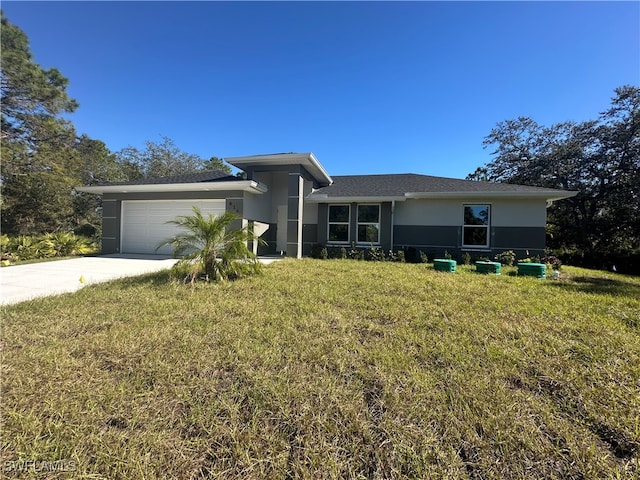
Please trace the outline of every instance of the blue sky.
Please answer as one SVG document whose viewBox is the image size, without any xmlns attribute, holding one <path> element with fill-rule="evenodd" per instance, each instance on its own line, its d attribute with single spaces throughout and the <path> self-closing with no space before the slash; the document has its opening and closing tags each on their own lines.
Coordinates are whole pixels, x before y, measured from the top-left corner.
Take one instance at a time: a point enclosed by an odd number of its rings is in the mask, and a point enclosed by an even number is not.
<svg viewBox="0 0 640 480">
<path fill-rule="evenodd" d="M 283 152 L 314 152 L 331 175 L 410 172 L 462 178 L 491 159 L 491 150 L 482 147 L 483 139 L 499 121 L 528 115 L 542 124 L 593 119 L 609 106 L 615 87 L 640 84 L 640 2 L 120 2 L 2 2 L 5 15 L 28 35 L 35 60 L 45 68 L 56 67 L 70 80 L 69 93 L 81 106 L 70 118 L 79 132 L 104 141 L 113 152 L 129 145 L 142 148 L 146 140 L 160 141 L 160 134 L 173 139 L 180 149 L 208 158 Z"/>
</svg>

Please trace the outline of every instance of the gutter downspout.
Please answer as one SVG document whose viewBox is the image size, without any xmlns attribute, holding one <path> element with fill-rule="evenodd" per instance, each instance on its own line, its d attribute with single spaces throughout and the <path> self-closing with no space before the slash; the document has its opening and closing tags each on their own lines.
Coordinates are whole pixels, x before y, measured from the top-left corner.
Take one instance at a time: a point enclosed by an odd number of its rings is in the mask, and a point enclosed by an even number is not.
<svg viewBox="0 0 640 480">
<path fill-rule="evenodd" d="M 391 229 L 390 233 L 391 243 L 391 249 L 393 252 L 394 248 L 394 220 L 395 204 L 396 200 L 392 200 L 391 205 Z"/>
</svg>

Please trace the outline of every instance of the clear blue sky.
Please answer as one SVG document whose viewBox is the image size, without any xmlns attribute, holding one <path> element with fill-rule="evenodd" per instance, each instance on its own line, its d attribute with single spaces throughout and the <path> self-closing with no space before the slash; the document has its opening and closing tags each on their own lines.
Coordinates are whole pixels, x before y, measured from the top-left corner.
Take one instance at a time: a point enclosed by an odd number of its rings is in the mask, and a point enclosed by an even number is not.
<svg viewBox="0 0 640 480">
<path fill-rule="evenodd" d="M 640 85 L 640 2 L 350 2 L 2 2 L 5 15 L 28 34 L 35 60 L 45 68 L 56 67 L 70 80 L 69 93 L 81 106 L 70 118 L 79 132 L 104 141 L 113 152 L 129 145 L 143 148 L 145 140 L 160 141 L 160 135 L 171 137 L 182 150 L 208 158 L 312 150 L 331 175 L 410 172 L 462 178 L 491 159 L 490 150 L 482 148 L 482 140 L 499 121 L 528 115 L 542 124 L 593 119 L 609 106 L 614 89 L 625 84 Z"/>
</svg>

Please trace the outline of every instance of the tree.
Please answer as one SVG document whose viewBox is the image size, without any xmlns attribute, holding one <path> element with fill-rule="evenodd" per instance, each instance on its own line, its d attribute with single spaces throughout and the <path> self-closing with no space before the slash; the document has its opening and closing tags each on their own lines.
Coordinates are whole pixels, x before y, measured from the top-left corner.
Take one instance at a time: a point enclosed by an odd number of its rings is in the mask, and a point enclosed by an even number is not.
<svg viewBox="0 0 640 480">
<path fill-rule="evenodd" d="M 134 147 L 126 147 L 117 153 L 117 158 L 122 167 L 128 171 L 131 180 L 188 174 L 206 170 L 222 170 L 231 173 L 231 168 L 215 156 L 207 161 L 195 154 L 190 154 L 179 149 L 171 139 L 165 136 L 161 136 L 162 142 L 145 141 L 145 150 L 140 150 Z"/>
<path fill-rule="evenodd" d="M 203 162 L 203 170 L 218 170 L 223 171 L 231 175 L 232 171 L 231 167 L 227 164 L 221 159 L 213 155 L 210 159 Z"/>
<path fill-rule="evenodd" d="M 186 272 L 185 281 L 194 282 L 203 276 L 209 281 L 228 280 L 260 272 L 261 265 L 253 253 L 249 249 L 247 245 L 248 241 L 259 241 L 248 227 L 236 229 L 231 228 L 231 224 L 239 218 L 233 212 L 226 212 L 219 216 L 209 214 L 206 218 L 197 207 L 193 207 L 194 214 L 189 216 L 180 216 L 170 223 L 180 226 L 181 232 L 161 243 L 158 248 L 165 245 L 170 245 L 173 249 L 175 257 L 182 257 L 176 266 L 177 271 Z"/>
<path fill-rule="evenodd" d="M 71 189 L 75 182 L 75 131 L 71 123 L 61 118 L 59 114 L 73 112 L 78 104 L 66 94 L 67 79 L 55 68 L 45 70 L 33 61 L 27 36 L 16 26 L 11 24 L 2 13 L 0 34 L 2 47 L 0 79 L 1 101 L 1 143 L 2 167 L 0 181 L 2 192 L 2 230 L 11 233 L 29 233 L 58 230 L 68 225 L 73 212 L 71 204 Z"/>
<path fill-rule="evenodd" d="M 112 182 L 121 182 L 129 180 L 128 171 L 122 165 L 118 163 L 116 157 L 101 140 L 92 139 L 86 135 L 80 135 L 74 145 L 74 150 L 77 157 L 77 185 L 88 185 Z M 101 229 L 101 220 L 100 209 L 102 205 L 102 197 L 73 190 L 72 194 L 73 218 L 73 227 L 75 232 L 87 236 L 96 236 Z"/>
<path fill-rule="evenodd" d="M 586 257 L 610 258 L 640 248 L 640 87 L 624 86 L 616 89 L 610 109 L 600 114 L 599 119 L 580 123 L 566 122 L 545 127 L 526 117 L 500 122 L 484 140 L 484 146 L 497 145 L 492 161 L 472 174 L 468 178 L 564 189 L 578 191 L 576 196 L 553 205 L 549 210 L 550 240 L 551 247 L 576 248 Z"/>
<path fill-rule="evenodd" d="M 55 68 L 45 70 L 33 61 L 26 34 L 16 26 L 11 24 L 2 11 L 1 16 L 1 70 L 0 83 L 2 102 L 2 141 L 14 142 L 20 140 L 20 144 L 27 144 L 34 147 L 55 132 L 54 123 L 59 128 L 65 126 L 65 122 L 55 116 L 63 112 L 71 113 L 78 107 L 77 102 L 66 95 L 68 80 Z"/>
</svg>

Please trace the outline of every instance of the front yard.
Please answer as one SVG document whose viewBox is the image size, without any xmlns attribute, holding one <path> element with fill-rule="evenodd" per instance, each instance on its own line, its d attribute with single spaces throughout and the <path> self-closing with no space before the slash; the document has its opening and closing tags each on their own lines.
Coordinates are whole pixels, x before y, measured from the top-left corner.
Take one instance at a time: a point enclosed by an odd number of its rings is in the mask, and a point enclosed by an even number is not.
<svg viewBox="0 0 640 480">
<path fill-rule="evenodd" d="M 462 266 L 456 274 L 435 272 L 431 265 L 306 259 L 277 262 L 265 269 L 264 275 L 224 284 L 189 287 L 170 283 L 166 273 L 102 284 L 71 294 L 2 308 L 2 469 L 7 478 L 178 479 L 329 478 L 629 478 L 640 475 L 640 278 L 563 267 L 561 280 L 541 280 L 529 277 L 479 275 Z"/>
</svg>

